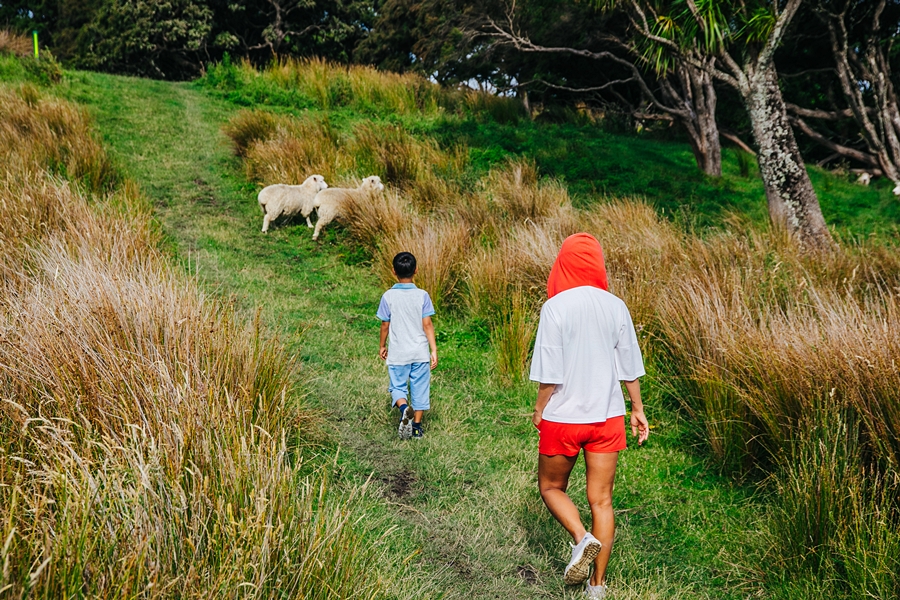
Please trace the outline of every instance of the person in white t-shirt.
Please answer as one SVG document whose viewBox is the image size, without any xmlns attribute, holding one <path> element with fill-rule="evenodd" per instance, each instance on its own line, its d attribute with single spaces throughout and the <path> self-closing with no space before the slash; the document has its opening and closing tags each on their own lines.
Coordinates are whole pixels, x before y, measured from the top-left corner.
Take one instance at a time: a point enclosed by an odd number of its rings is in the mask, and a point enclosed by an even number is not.
<svg viewBox="0 0 900 600">
<path fill-rule="evenodd" d="M 640 445 L 648 438 L 649 428 L 643 409 L 638 378 L 645 374 L 641 353 L 631 316 L 624 302 L 607 291 L 608 285 L 601 246 L 595 238 L 581 232 L 565 239 L 548 280 L 548 299 L 542 307 L 529 378 L 540 384 L 533 419 L 540 436 L 539 449 L 538 480 L 541 496 L 551 513 L 574 538 L 572 558 L 565 570 L 564 581 L 571 586 L 588 580 L 592 562 L 596 568 L 585 589 L 588 598 L 603 598 L 606 593 L 606 569 L 612 548 L 615 528 L 612 497 L 618 452 L 626 448 L 625 421 L 626 408 L 620 381 L 624 381 L 631 403 L 630 426 Z M 582 448 L 585 454 L 588 499 L 592 515 L 592 531 L 587 531 L 581 521 L 578 509 L 566 493 L 570 473 Z"/>
<path fill-rule="evenodd" d="M 392 405 L 399 409 L 398 435 L 402 439 L 421 439 L 423 435 L 422 421 L 424 412 L 430 408 L 430 392 L 431 372 L 437 365 L 437 351 L 432 317 L 435 313 L 433 304 L 427 292 L 413 284 L 413 278 L 418 271 L 415 257 L 410 252 L 400 252 L 392 260 L 393 273 L 399 282 L 383 294 L 376 315 L 381 320 L 379 357 L 387 362 Z"/>
</svg>

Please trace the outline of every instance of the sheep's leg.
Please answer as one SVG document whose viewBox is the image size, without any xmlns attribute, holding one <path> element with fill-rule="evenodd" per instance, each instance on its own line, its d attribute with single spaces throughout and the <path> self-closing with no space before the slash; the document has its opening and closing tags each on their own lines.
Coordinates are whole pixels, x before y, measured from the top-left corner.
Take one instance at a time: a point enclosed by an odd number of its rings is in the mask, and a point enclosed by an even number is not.
<svg viewBox="0 0 900 600">
<path fill-rule="evenodd" d="M 305 217 L 308 228 L 313 228 L 313 224 L 311 223 L 310 216 L 312 212 L 312 210 L 307 210 L 309 211 L 302 211 L 301 213 L 303 217 Z"/>
<path fill-rule="evenodd" d="M 262 232 L 265 233 L 267 232 L 271 219 L 270 215 L 267 212 L 264 217 L 262 229 Z"/>
<path fill-rule="evenodd" d="M 317 221 L 312 238 L 313 240 L 317 240 L 320 233 L 323 227 L 329 223 L 333 219 L 328 215 L 321 215 Z"/>
</svg>

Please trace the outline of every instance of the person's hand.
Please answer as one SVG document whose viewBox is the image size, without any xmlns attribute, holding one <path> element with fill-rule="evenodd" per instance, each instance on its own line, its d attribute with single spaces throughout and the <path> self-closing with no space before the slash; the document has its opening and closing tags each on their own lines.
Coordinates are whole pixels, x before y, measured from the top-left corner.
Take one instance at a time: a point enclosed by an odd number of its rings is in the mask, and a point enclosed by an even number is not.
<svg viewBox="0 0 900 600">
<path fill-rule="evenodd" d="M 640 445 L 649 438 L 649 425 L 645 415 L 644 415 L 643 411 L 631 411 L 631 422 L 632 432 L 634 436 L 638 437 L 638 444 Z"/>
<path fill-rule="evenodd" d="M 432 370 L 433 369 L 437 367 L 438 361 L 437 352 L 433 351 L 430 356 L 431 356 L 430 366 Z"/>
<path fill-rule="evenodd" d="M 535 411 L 532 418 L 532 422 L 536 429 L 540 430 L 540 423 L 542 422 L 542 418 L 541 414 L 536 411 Z"/>
<path fill-rule="evenodd" d="M 387 360 L 388 350 L 386 346 L 382 346 L 379 351 L 379 357 L 383 360 Z"/>
</svg>

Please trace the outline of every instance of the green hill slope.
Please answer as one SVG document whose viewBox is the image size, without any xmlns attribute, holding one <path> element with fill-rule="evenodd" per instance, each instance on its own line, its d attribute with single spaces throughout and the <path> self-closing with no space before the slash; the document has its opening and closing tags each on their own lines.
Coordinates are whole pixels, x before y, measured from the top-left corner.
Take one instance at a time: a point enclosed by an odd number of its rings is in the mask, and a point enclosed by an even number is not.
<svg viewBox="0 0 900 600">
<path fill-rule="evenodd" d="M 469 100 L 449 91 L 443 98 L 433 89 L 421 89 L 422 81 L 394 76 L 397 99 L 373 93 L 365 72 L 352 72 L 340 78 L 323 63 L 309 64 L 286 61 L 260 73 L 246 65 L 218 64 L 201 80 L 205 88 L 234 105 L 297 115 L 327 114 L 330 126 L 347 133 L 360 123 L 396 124 L 423 140 L 436 140 L 442 148 L 464 147 L 469 160 L 466 175 L 471 182 L 507 158 L 526 157 L 535 160 L 542 176 L 555 178 L 566 184 L 577 206 L 584 206 L 607 197 L 640 197 L 657 207 L 660 212 L 690 226 L 716 227 L 728 213 L 742 214 L 761 226 L 767 221 L 766 202 L 755 159 L 730 147 L 723 151 L 723 178 L 708 178 L 697 169 L 688 144 L 681 142 L 676 128 L 627 135 L 610 133 L 604 120 L 593 122 L 592 117 L 570 113 L 564 123 L 533 122 L 526 118 L 516 100 L 495 99 L 491 102 Z M 900 222 L 900 201 L 891 193 L 892 183 L 882 178 L 868 187 L 857 184 L 853 175 L 837 175 L 813 166 L 808 168 L 827 223 L 842 234 L 895 233 Z M 622 126 L 609 123 L 616 130 Z"/>
<path fill-rule="evenodd" d="M 493 357 L 477 324 L 441 314 L 436 320 L 442 359 L 434 384 L 434 409 L 429 416 L 427 438 L 419 445 L 398 442 L 387 407 L 386 375 L 375 357 L 377 324 L 372 316 L 381 290 L 370 266 L 359 261 L 334 229 L 320 247 L 311 243 L 306 227 L 288 225 L 262 236 L 254 186 L 245 180 L 220 128 L 238 108 L 194 86 L 80 73 L 71 75 L 64 93 L 90 107 L 114 156 L 153 199 L 157 215 L 176 255 L 209 286 L 229 296 L 249 314 L 260 309 L 262 322 L 294 351 L 312 390 L 310 400 L 321 407 L 339 450 L 327 451 L 339 463 L 339 486 L 370 485 L 369 514 L 374 538 L 390 558 L 373 569 L 396 598 L 526 598 L 577 595 L 563 589 L 560 576 L 567 550 L 566 539 L 541 504 L 534 481 L 536 439 L 528 423 L 533 391 L 530 386 L 501 385 L 492 373 Z M 765 553 L 766 506 L 745 490 L 713 475 L 685 445 L 685 426 L 676 415 L 659 407 L 659 396 L 650 377 L 648 399 L 655 430 L 649 446 L 623 454 L 616 505 L 620 526 L 611 574 L 619 598 L 740 598 L 764 588 L 760 573 L 752 567 Z M 574 490 L 584 504 L 583 486 Z M 348 115 L 331 115 L 338 123 Z M 475 124 L 477 135 L 488 134 Z"/>
</svg>

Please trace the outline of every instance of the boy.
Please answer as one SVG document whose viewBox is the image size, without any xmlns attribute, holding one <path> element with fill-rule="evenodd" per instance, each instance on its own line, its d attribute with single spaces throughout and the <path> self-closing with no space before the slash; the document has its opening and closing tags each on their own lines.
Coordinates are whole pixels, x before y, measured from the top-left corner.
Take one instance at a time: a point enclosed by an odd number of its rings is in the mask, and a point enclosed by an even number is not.
<svg viewBox="0 0 900 600">
<path fill-rule="evenodd" d="M 392 259 L 393 272 L 398 282 L 383 294 L 377 313 L 381 321 L 379 357 L 387 362 L 390 381 L 389 389 L 392 399 L 392 405 L 400 410 L 398 434 L 400 439 L 419 438 L 423 437 L 422 420 L 424 411 L 429 409 L 430 371 L 437 366 L 437 353 L 433 323 L 431 317 L 435 313 L 432 302 L 427 292 L 414 286 L 413 277 L 417 272 L 416 259 L 410 252 L 401 252 Z"/>
</svg>

